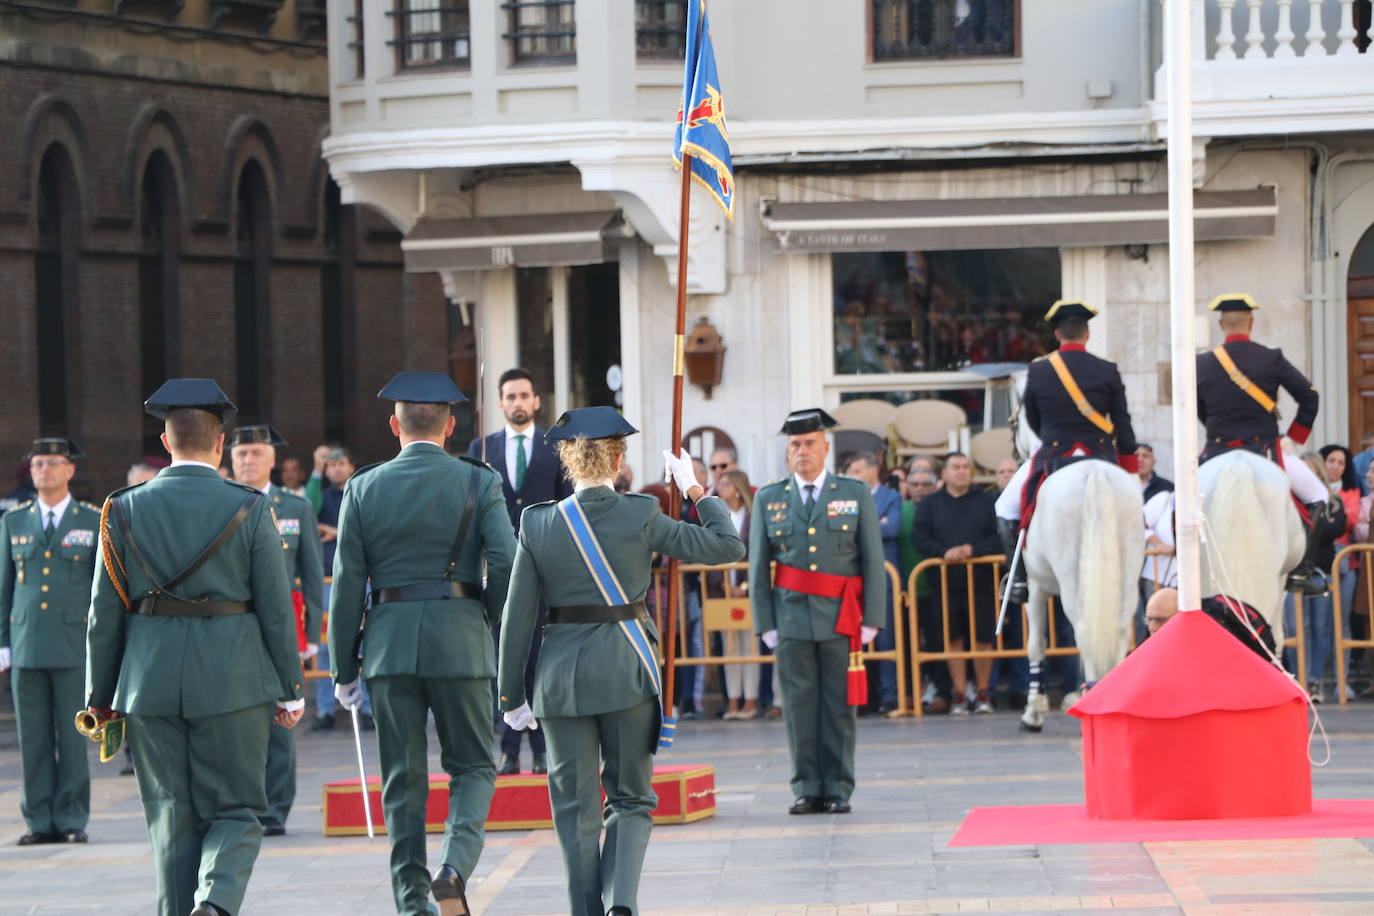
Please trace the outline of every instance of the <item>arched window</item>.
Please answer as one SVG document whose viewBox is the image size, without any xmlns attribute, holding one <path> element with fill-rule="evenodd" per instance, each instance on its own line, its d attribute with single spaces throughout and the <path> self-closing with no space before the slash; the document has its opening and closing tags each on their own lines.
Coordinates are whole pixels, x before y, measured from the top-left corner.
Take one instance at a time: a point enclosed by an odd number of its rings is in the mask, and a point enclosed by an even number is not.
<svg viewBox="0 0 1374 916">
<path fill-rule="evenodd" d="M 34 257 L 37 352 L 38 407 L 40 431 L 43 435 L 65 435 L 69 434 L 68 338 L 73 329 L 78 300 L 79 193 L 71 157 L 61 145 L 53 144 L 44 154 L 40 164 L 37 199 L 37 244 Z"/>
<path fill-rule="evenodd" d="M 355 366 L 354 357 L 354 269 L 356 254 L 356 228 L 354 207 L 342 205 L 338 186 L 332 179 L 326 185 L 324 217 L 325 256 L 321 263 L 320 289 L 321 293 L 322 364 L 325 440 L 350 442 L 350 405 Z"/>
<path fill-rule="evenodd" d="M 234 286 L 236 345 L 236 400 L 241 416 L 255 420 L 271 416 L 271 348 L 269 304 L 272 221 L 266 176 L 257 161 L 249 161 L 241 172 L 237 188 L 236 252 L 234 266 Z"/>
<path fill-rule="evenodd" d="M 178 302 L 179 198 L 175 173 L 166 154 L 157 150 L 147 160 L 141 187 L 141 248 L 139 256 L 138 292 L 140 308 L 141 388 L 145 396 L 156 390 L 165 380 L 178 374 Z M 162 451 L 157 437 L 162 430 L 162 422 L 145 415 L 143 442 L 144 454 L 155 455 Z"/>
</svg>

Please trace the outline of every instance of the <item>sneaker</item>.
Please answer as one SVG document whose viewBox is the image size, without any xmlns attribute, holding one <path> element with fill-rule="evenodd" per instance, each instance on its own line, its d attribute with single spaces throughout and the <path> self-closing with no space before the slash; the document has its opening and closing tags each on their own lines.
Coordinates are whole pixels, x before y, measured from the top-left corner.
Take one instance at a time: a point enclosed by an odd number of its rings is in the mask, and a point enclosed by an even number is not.
<svg viewBox="0 0 1374 916">
<path fill-rule="evenodd" d="M 974 710 L 974 714 L 990 714 L 994 712 L 991 693 L 988 691 L 979 691 L 976 696 Z"/>
<path fill-rule="evenodd" d="M 1308 691 L 1312 704 L 1320 704 L 1324 702 L 1324 696 L 1320 682 L 1309 682 L 1308 687 Z"/>
<path fill-rule="evenodd" d="M 938 691 L 934 682 L 927 682 L 926 687 L 922 696 L 921 701 L 923 705 L 930 705 L 939 695 Z"/>
<path fill-rule="evenodd" d="M 969 703 L 965 702 L 953 702 L 949 710 L 949 716 L 967 717 L 970 713 Z"/>
</svg>

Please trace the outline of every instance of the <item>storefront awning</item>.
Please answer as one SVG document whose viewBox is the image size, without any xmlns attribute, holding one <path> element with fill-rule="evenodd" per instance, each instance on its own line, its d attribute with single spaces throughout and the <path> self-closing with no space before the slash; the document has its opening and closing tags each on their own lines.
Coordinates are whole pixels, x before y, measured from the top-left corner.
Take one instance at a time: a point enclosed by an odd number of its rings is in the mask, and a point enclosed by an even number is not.
<svg viewBox="0 0 1374 916">
<path fill-rule="evenodd" d="M 776 234 L 777 247 L 786 252 L 945 250 L 1094 246 L 1165 243 L 1168 238 L 1168 199 L 1166 194 L 927 200 L 852 201 L 817 203 L 770 203 L 764 211 L 763 225 Z M 1270 237 L 1274 234 L 1278 208 L 1273 187 L 1242 191 L 1194 192 L 1195 238 L 1200 241 Z"/>
<path fill-rule="evenodd" d="M 615 246 L 609 243 L 624 236 L 619 211 L 590 211 L 586 212 L 456 219 L 420 219 L 401 244 L 407 271 L 416 272 L 463 269 L 488 269 L 531 266 L 564 266 L 616 260 Z"/>
</svg>

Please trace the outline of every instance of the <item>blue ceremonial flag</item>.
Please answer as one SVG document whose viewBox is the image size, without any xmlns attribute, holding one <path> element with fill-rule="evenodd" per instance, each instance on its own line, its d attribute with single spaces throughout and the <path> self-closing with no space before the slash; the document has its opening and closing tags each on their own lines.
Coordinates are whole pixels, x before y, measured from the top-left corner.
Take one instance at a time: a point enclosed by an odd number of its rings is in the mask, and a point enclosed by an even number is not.
<svg viewBox="0 0 1374 916">
<path fill-rule="evenodd" d="M 673 157 L 680 167 L 682 154 L 690 155 L 692 177 L 713 195 L 728 217 L 732 220 L 735 187 L 722 98 L 704 0 L 689 0 L 687 16 L 685 65 L 682 102 L 677 114 Z"/>
</svg>

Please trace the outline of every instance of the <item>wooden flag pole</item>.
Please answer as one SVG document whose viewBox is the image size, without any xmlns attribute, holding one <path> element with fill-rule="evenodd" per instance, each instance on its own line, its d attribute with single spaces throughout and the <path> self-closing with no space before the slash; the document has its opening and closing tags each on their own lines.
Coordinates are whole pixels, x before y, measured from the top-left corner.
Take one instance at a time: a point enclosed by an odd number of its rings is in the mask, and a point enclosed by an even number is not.
<svg viewBox="0 0 1374 916">
<path fill-rule="evenodd" d="M 678 455 L 682 448 L 682 413 L 688 253 L 688 230 L 692 157 L 684 151 L 681 157 L 681 178 L 675 335 L 673 345 L 673 387 L 671 449 L 672 455 Z M 664 716 L 674 716 L 675 678 L 677 627 L 681 597 L 677 558 L 669 557 L 667 563 L 668 591 L 668 611 L 664 644 L 665 666 L 662 703 Z M 670 516 L 674 521 L 681 518 L 681 494 L 676 484 L 670 484 Z"/>
</svg>

